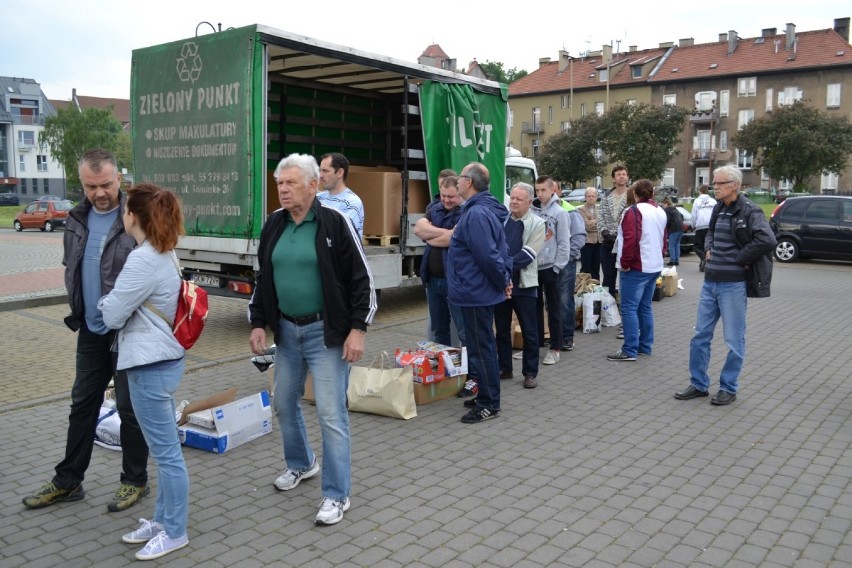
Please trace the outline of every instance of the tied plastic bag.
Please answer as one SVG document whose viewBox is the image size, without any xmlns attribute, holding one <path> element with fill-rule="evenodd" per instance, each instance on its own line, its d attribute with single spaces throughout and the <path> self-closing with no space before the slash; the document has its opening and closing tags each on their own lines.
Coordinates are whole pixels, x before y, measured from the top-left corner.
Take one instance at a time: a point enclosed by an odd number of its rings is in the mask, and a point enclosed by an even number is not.
<svg viewBox="0 0 852 568">
<path fill-rule="evenodd" d="M 583 333 L 600 333 L 602 302 L 602 292 L 587 292 L 582 295 L 583 307 Z"/>
<path fill-rule="evenodd" d="M 607 290 L 601 293 L 602 297 L 601 306 L 602 325 L 608 327 L 613 327 L 621 324 L 621 319 L 616 300 Z"/>
<path fill-rule="evenodd" d="M 385 352 L 376 355 L 370 367 L 352 366 L 350 370 L 349 383 L 347 391 L 350 411 L 369 413 L 396 418 L 408 419 L 416 417 L 412 368 L 408 366 L 399 368 L 392 367 L 389 355 Z"/>
</svg>

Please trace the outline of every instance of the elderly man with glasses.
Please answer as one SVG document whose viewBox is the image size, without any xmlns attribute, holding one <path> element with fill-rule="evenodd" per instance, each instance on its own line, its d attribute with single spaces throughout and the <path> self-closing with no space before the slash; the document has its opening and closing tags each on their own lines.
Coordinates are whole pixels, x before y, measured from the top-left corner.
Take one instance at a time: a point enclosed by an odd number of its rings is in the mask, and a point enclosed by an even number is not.
<svg viewBox="0 0 852 568">
<path fill-rule="evenodd" d="M 708 373 L 711 343 L 717 321 L 722 318 L 724 339 L 729 351 L 720 373 L 720 389 L 710 402 L 719 407 L 735 402 L 738 389 L 738 379 L 744 362 L 745 350 L 747 297 L 768 297 L 772 271 L 771 252 L 776 244 L 776 239 L 762 210 L 739 193 L 743 175 L 735 166 L 722 166 L 713 171 L 713 186 L 717 203 L 713 210 L 705 243 L 705 280 L 700 293 L 694 336 L 690 343 L 690 386 L 674 394 L 677 400 L 687 400 L 708 396 L 710 380 Z"/>
</svg>

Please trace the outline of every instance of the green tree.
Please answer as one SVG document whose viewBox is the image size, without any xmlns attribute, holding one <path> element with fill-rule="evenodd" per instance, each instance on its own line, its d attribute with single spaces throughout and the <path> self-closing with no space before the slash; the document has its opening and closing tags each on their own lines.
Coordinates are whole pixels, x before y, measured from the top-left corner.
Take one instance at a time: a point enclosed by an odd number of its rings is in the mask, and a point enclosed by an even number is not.
<svg viewBox="0 0 852 568">
<path fill-rule="evenodd" d="M 112 109 L 87 108 L 81 112 L 69 105 L 66 109 L 58 109 L 56 116 L 46 118 L 45 127 L 39 138 L 39 143 L 47 146 L 51 154 L 64 168 L 69 189 L 72 190 L 80 186 L 78 171 L 78 163 L 84 152 L 90 149 L 100 147 L 115 153 L 121 147 L 120 136 L 123 132 L 121 123 L 112 115 Z M 119 162 L 119 169 L 127 166 Z"/>
<path fill-rule="evenodd" d="M 575 188 L 586 180 L 592 179 L 601 173 L 602 165 L 595 155 L 595 151 L 600 145 L 601 118 L 594 113 L 571 121 L 570 128 L 554 135 L 546 139 L 536 159 L 537 167 L 540 173 L 552 176 L 556 180 L 569 183 Z"/>
<path fill-rule="evenodd" d="M 610 163 L 620 163 L 626 166 L 633 180 L 642 179 L 657 180 L 661 178 L 667 164 L 671 158 L 678 154 L 675 146 L 684 128 L 688 111 L 683 108 L 672 105 L 655 106 L 646 103 L 630 104 L 624 102 L 615 104 L 602 118 L 600 135 L 602 148 Z"/>
<path fill-rule="evenodd" d="M 824 172 L 840 172 L 844 169 L 849 156 L 852 152 L 852 127 L 847 116 L 830 116 L 800 101 L 781 107 L 747 124 L 733 137 L 732 142 L 735 147 L 754 156 L 754 166 L 764 168 L 771 178 L 791 180 L 796 191 L 807 191 L 807 180 Z"/>
<path fill-rule="evenodd" d="M 516 67 L 509 70 L 504 70 L 504 64 L 501 62 L 493 62 L 486 60 L 486 62 L 480 64 L 480 65 L 490 80 L 499 82 L 509 84 L 529 74 L 526 70 L 518 70 Z"/>
</svg>

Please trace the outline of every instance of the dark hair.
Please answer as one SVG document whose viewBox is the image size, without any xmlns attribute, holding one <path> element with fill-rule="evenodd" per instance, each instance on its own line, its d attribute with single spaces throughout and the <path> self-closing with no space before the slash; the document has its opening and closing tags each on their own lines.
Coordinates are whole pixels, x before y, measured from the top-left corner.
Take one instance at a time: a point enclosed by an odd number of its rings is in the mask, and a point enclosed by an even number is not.
<svg viewBox="0 0 852 568">
<path fill-rule="evenodd" d="M 161 253 L 174 249 L 180 235 L 185 234 L 184 225 L 184 220 L 180 201 L 174 193 L 151 183 L 142 183 L 132 186 L 127 192 L 127 197 L 125 208 L 135 216 L 148 241 Z"/>
<path fill-rule="evenodd" d="M 617 165 L 612 168 L 611 175 L 614 179 L 615 174 L 619 171 L 623 171 L 627 172 L 627 168 L 623 165 Z"/>
<path fill-rule="evenodd" d="M 467 166 L 467 177 L 469 177 L 473 188 L 478 192 L 486 191 L 489 189 L 490 179 L 489 173 L 485 166 L 477 162 L 473 162 Z"/>
<path fill-rule="evenodd" d="M 634 205 L 636 202 L 636 197 L 634 187 L 630 186 L 627 190 L 625 194 L 625 208 Z"/>
<path fill-rule="evenodd" d="M 543 184 L 554 181 L 551 175 L 541 175 L 536 178 L 535 183 L 538 184 Z"/>
<path fill-rule="evenodd" d="M 111 164 L 117 173 L 118 171 L 116 157 L 110 152 L 101 148 L 95 148 L 87 151 L 82 155 L 78 164 L 78 168 L 81 168 L 85 163 L 94 172 L 100 172 L 105 162 Z"/>
<path fill-rule="evenodd" d="M 344 169 L 343 179 L 345 181 L 348 175 L 349 167 L 350 165 L 348 159 L 343 154 L 334 152 L 336 153 L 328 153 L 321 156 L 320 163 L 327 158 L 330 158 L 330 163 L 333 170 Z"/>
<path fill-rule="evenodd" d="M 652 198 L 654 194 L 654 187 L 650 180 L 644 179 L 640 179 L 633 184 L 630 189 L 632 189 L 637 203 L 645 202 Z"/>
<path fill-rule="evenodd" d="M 710 188 L 708 184 L 702 184 L 698 189 L 699 193 L 703 194 L 707 194 L 709 192 Z"/>
<path fill-rule="evenodd" d="M 438 175 L 439 178 L 457 177 L 459 175 L 452 169 L 447 168 L 440 171 Z"/>
</svg>

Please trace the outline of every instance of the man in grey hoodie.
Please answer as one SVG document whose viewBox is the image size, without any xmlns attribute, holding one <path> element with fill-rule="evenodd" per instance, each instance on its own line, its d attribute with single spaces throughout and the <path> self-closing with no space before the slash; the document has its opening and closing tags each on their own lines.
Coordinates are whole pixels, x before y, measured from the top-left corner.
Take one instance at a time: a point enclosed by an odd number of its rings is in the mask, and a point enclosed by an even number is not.
<svg viewBox="0 0 852 568">
<path fill-rule="evenodd" d="M 539 254 L 538 261 L 539 290 L 537 303 L 539 324 L 539 345 L 543 344 L 544 330 L 543 308 L 546 300 L 550 338 L 550 348 L 541 364 L 548 365 L 556 364 L 560 358 L 560 349 L 562 345 L 562 308 L 559 289 L 560 273 L 569 262 L 571 251 L 571 223 L 567 212 L 562 208 L 561 201 L 556 191 L 558 186 L 550 176 L 540 176 L 536 181 L 535 187 L 537 195 L 536 213 L 545 221 L 546 229 L 544 246 Z"/>
</svg>

